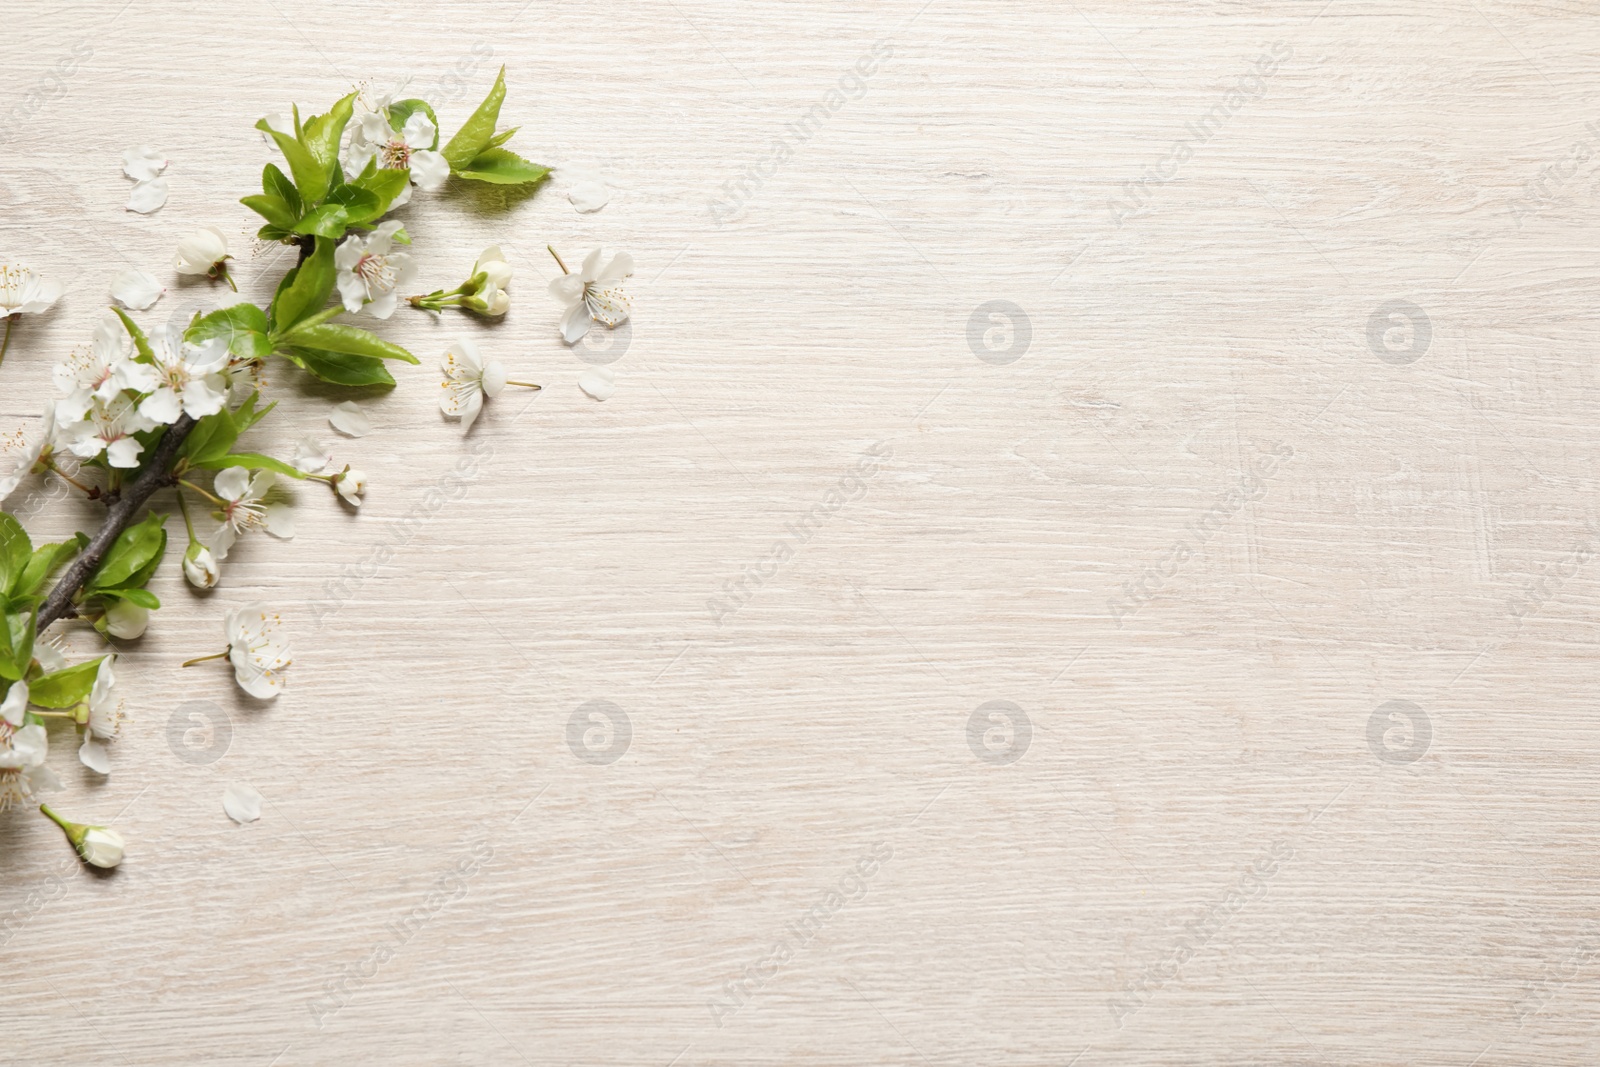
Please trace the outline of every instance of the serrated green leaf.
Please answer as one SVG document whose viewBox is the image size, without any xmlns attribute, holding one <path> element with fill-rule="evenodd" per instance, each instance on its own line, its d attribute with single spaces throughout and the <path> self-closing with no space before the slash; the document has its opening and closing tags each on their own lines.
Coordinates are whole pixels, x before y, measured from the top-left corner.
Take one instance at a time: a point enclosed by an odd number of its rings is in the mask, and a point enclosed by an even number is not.
<svg viewBox="0 0 1600 1067">
<path fill-rule="evenodd" d="M 40 676 L 29 683 L 29 702 L 44 708 L 57 709 L 69 708 L 86 701 L 91 693 L 101 664 L 105 657 L 100 657 L 92 660 Z"/>
<path fill-rule="evenodd" d="M 85 585 L 85 592 L 91 594 L 101 590 L 142 586 L 158 565 L 167 544 L 167 533 L 164 527 L 165 515 L 152 511 L 142 522 L 131 525 L 122 531 L 109 549 L 98 567 Z"/>
<path fill-rule="evenodd" d="M 387 341 L 368 331 L 342 324 L 323 323 L 304 327 L 289 332 L 284 339 L 291 345 L 338 353 L 384 359 L 393 359 L 415 364 L 420 361 L 404 348 Z"/>
<path fill-rule="evenodd" d="M 344 209 L 348 220 L 353 223 L 366 222 L 382 214 L 388 205 L 380 199 L 376 193 L 363 185 L 357 184 L 344 184 L 337 187 L 330 192 L 327 202 L 340 204 Z"/>
<path fill-rule="evenodd" d="M 507 149 L 498 147 L 484 150 L 464 167 L 455 171 L 459 177 L 496 184 L 513 185 L 536 183 L 544 180 L 550 173 L 549 168 L 533 164 Z"/>
<path fill-rule="evenodd" d="M 320 380 L 346 386 L 392 386 L 396 384 L 381 359 L 295 346 L 288 351 L 288 358 Z"/>
<path fill-rule="evenodd" d="M 0 594 L 9 593 L 18 587 L 33 554 L 31 539 L 18 521 L 8 513 L 0 512 Z"/>
<path fill-rule="evenodd" d="M 335 279 L 334 260 L 334 241 L 318 235 L 313 253 L 286 277 L 273 301 L 271 320 L 275 334 L 280 335 L 323 308 L 334 286 Z"/>
<path fill-rule="evenodd" d="M 504 66 L 502 66 L 489 93 L 473 114 L 451 139 L 442 151 L 453 170 L 463 168 L 486 148 L 494 134 L 500 110 L 505 94 Z"/>
<path fill-rule="evenodd" d="M 261 119 L 255 127 L 272 138 L 288 162 L 292 176 L 303 202 L 314 203 L 321 201 L 330 187 L 328 170 L 297 137 L 272 129 L 265 119 Z M 300 126 L 296 110 L 296 126 Z"/>
<path fill-rule="evenodd" d="M 326 168 L 336 161 L 342 135 L 351 117 L 354 102 L 358 94 L 353 92 L 335 103 L 327 114 L 310 117 L 303 124 L 301 138 L 311 155 Z"/>
<path fill-rule="evenodd" d="M 420 111 L 428 116 L 435 129 L 435 135 L 432 143 L 426 147 L 430 150 L 437 150 L 439 141 L 439 124 L 433 109 L 426 101 L 414 98 L 403 100 L 389 104 L 388 114 L 390 125 L 397 132 L 402 131 L 406 121 L 413 113 Z"/>
<path fill-rule="evenodd" d="M 262 194 L 255 194 L 241 198 L 240 203 L 259 214 L 269 223 L 282 228 L 292 228 L 297 220 L 297 215 L 283 199 L 277 196 Z"/>
<path fill-rule="evenodd" d="M 141 360 L 145 362 L 154 362 L 154 357 L 152 349 L 147 337 L 140 327 L 121 308 L 112 308 L 122 321 L 133 342 Z"/>
<path fill-rule="evenodd" d="M 263 192 L 270 196 L 275 196 L 287 203 L 296 218 L 303 212 L 302 202 L 298 191 L 292 183 L 275 164 L 269 163 L 264 166 L 262 180 Z"/>
<path fill-rule="evenodd" d="M 192 342 L 201 342 L 215 338 L 226 338 L 231 353 L 244 358 L 264 358 L 271 353 L 266 313 L 251 303 L 241 303 L 227 308 L 219 309 L 195 320 L 185 332 L 185 339 Z"/>
</svg>

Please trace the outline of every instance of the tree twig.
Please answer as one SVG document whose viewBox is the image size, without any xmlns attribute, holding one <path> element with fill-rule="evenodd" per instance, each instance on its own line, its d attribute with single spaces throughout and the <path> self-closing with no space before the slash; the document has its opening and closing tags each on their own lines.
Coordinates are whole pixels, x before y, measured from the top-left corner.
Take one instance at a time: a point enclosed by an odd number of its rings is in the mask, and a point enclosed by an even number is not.
<svg viewBox="0 0 1600 1067">
<path fill-rule="evenodd" d="M 39 611 L 36 631 L 41 633 L 54 622 L 74 614 L 72 598 L 91 576 L 119 535 L 133 520 L 137 512 L 158 489 L 172 484 L 171 466 L 184 441 L 195 426 L 195 420 L 184 414 L 166 430 L 142 473 L 131 483 L 124 486 L 119 497 L 111 503 L 101 527 L 89 543 L 57 581 Z"/>
</svg>

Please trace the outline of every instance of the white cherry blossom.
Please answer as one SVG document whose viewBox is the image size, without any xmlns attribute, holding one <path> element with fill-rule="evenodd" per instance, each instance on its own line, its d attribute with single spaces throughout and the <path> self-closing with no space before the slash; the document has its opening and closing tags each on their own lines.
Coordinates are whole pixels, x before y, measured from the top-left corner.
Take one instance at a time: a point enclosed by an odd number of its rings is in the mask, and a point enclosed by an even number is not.
<svg viewBox="0 0 1600 1067">
<path fill-rule="evenodd" d="M 507 375 L 503 365 L 497 360 L 484 360 L 472 342 L 461 338 L 450 346 L 440 363 L 444 376 L 440 407 L 446 416 L 461 418 L 463 430 L 469 429 L 480 413 L 485 398 L 500 395 L 507 383 Z"/>
<path fill-rule="evenodd" d="M 218 560 L 224 560 L 239 536 L 253 529 L 263 529 L 279 538 L 290 539 L 295 535 L 292 512 L 286 504 L 265 502 L 267 495 L 276 483 L 276 473 L 270 470 L 260 470 L 253 475 L 244 467 L 229 467 L 218 473 L 214 485 L 215 493 L 223 502 L 216 516 L 222 524 L 212 539 L 210 547 Z"/>
<path fill-rule="evenodd" d="M 108 402 L 95 399 L 87 417 L 87 424 L 80 427 L 81 432 L 71 446 L 71 451 L 80 458 L 91 459 L 104 453 L 111 467 L 129 469 L 138 467 L 144 446 L 134 435 L 154 429 L 158 424 L 139 413 L 133 399 L 125 395 L 118 395 Z"/>
<path fill-rule="evenodd" d="M 258 602 L 229 613 L 225 623 L 229 644 L 228 657 L 234 668 L 236 683 L 249 695 L 265 700 L 275 698 L 284 686 L 284 672 L 291 664 L 289 642 L 283 631 L 282 618 Z"/>
<path fill-rule="evenodd" d="M 398 220 L 382 222 L 368 237 L 352 234 L 341 243 L 334 254 L 338 288 L 346 311 L 356 313 L 365 305 L 368 312 L 378 319 L 387 319 L 393 314 L 399 299 L 399 287 L 408 284 L 418 271 L 413 259 L 408 253 L 391 251 L 394 235 L 404 226 Z"/>
<path fill-rule="evenodd" d="M 593 320 L 609 327 L 614 327 L 629 318 L 632 300 L 620 287 L 620 283 L 632 274 L 634 264 L 631 256 L 621 252 L 602 267 L 603 250 L 598 248 L 586 257 L 578 273 L 565 273 L 551 281 L 549 291 L 553 297 L 568 306 L 560 325 L 563 340 L 572 345 L 587 333 Z"/>
<path fill-rule="evenodd" d="M 437 137 L 437 128 L 425 112 L 417 111 L 408 116 L 401 130 L 396 132 L 389 121 L 386 108 L 381 111 L 368 111 L 361 114 L 352 135 L 346 171 L 353 176 L 359 175 L 375 157 L 379 169 L 408 169 L 412 183 L 425 192 L 437 190 L 449 176 L 449 163 L 442 154 L 432 149 Z M 390 205 L 397 208 L 409 200 L 410 189 L 409 185 Z"/>
<path fill-rule="evenodd" d="M 229 350 L 226 338 L 212 338 L 198 345 L 184 340 L 182 327 L 175 321 L 169 321 L 166 329 L 152 339 L 155 380 L 153 390 L 139 403 L 139 414 L 159 424 L 171 425 L 184 413 L 197 420 L 221 410 L 229 395 L 228 384 L 221 374 L 229 362 Z"/>
</svg>

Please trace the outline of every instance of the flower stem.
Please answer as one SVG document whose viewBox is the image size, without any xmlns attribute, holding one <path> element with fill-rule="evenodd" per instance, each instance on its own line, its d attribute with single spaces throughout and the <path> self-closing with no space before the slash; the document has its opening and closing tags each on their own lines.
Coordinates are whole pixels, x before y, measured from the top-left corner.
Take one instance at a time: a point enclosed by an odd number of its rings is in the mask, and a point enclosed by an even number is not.
<svg viewBox="0 0 1600 1067">
<path fill-rule="evenodd" d="M 220 653 L 199 657 L 186 662 L 180 665 L 185 668 L 204 662 L 225 658 L 230 655 L 230 650 L 225 650 Z"/>
<path fill-rule="evenodd" d="M 536 391 L 542 390 L 542 386 L 538 384 L 512 380 L 507 380 L 506 384 L 511 385 L 529 388 Z"/>
<path fill-rule="evenodd" d="M 232 290 L 237 293 L 238 289 L 236 284 L 224 262 L 218 262 L 214 268 L 214 277 L 227 282 Z"/>
<path fill-rule="evenodd" d="M 87 495 L 92 495 L 93 489 L 73 477 L 52 462 L 49 469 L 67 482 Z"/>
<path fill-rule="evenodd" d="M 178 479 L 177 484 L 182 487 L 186 487 L 199 494 L 216 504 L 220 508 L 226 508 L 228 503 L 213 494 L 190 482 L 185 479 Z M 180 500 L 182 499 L 180 490 Z"/>
<path fill-rule="evenodd" d="M 564 274 L 569 274 L 571 273 L 559 256 L 555 251 L 552 246 L 547 245 L 547 249 L 561 268 Z"/>
<path fill-rule="evenodd" d="M 6 326 L 3 341 L 0 341 L 0 362 L 3 362 L 4 356 L 9 344 L 12 330 L 15 320 L 19 316 L 13 315 L 6 316 Z"/>
<path fill-rule="evenodd" d="M 191 546 L 198 541 L 194 530 L 184 494 L 180 486 L 177 493 L 178 501 Z"/>
<path fill-rule="evenodd" d="M 70 831 L 70 827 L 76 825 L 60 816 L 46 804 L 41 804 L 39 809 L 41 813 L 53 821 L 64 830 Z"/>
</svg>

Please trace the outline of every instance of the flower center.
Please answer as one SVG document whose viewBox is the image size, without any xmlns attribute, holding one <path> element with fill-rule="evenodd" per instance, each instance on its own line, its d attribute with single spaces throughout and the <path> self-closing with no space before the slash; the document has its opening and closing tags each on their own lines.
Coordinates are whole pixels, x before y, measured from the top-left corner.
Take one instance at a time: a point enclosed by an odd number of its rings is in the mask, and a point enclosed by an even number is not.
<svg viewBox="0 0 1600 1067">
<path fill-rule="evenodd" d="M 389 265 L 385 256 L 368 253 L 362 256 L 354 270 L 364 281 L 370 292 L 388 292 L 396 286 L 397 273 L 395 268 Z"/>
<path fill-rule="evenodd" d="M 380 168 L 385 169 L 408 169 L 412 151 L 411 147 L 401 138 L 396 137 L 391 139 L 380 148 Z"/>
<path fill-rule="evenodd" d="M 242 533 L 251 529 L 265 526 L 265 508 L 259 501 L 247 498 L 231 502 L 223 509 L 224 520 L 237 532 Z"/>
</svg>

